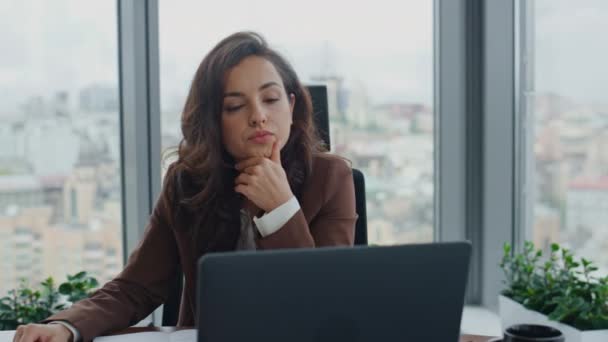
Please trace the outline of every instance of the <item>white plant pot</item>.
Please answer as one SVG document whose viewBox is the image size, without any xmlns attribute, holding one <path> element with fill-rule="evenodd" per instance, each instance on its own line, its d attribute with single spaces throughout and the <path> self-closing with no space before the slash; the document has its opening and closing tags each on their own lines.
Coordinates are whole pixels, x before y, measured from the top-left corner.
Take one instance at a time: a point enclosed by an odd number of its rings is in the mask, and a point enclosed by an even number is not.
<svg viewBox="0 0 608 342">
<path fill-rule="evenodd" d="M 530 310 L 509 298 L 501 295 L 499 298 L 499 313 L 503 330 L 507 327 L 516 324 L 539 324 L 553 327 L 559 330 L 564 334 L 566 342 L 608 342 L 608 330 L 596 330 L 582 331 L 568 325 L 551 320 L 545 315 L 535 311 Z"/>
</svg>

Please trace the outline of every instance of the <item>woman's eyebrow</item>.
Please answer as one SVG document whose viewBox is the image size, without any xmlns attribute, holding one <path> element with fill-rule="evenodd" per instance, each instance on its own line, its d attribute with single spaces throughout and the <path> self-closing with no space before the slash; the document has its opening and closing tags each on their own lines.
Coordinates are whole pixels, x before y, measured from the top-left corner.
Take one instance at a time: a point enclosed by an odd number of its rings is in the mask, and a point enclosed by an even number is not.
<svg viewBox="0 0 608 342">
<path fill-rule="evenodd" d="M 262 90 L 268 88 L 272 86 L 277 86 L 281 87 L 280 86 L 277 82 L 271 81 L 272 82 L 268 82 L 259 87 L 259 90 Z"/>
<path fill-rule="evenodd" d="M 244 94 L 240 92 L 228 92 L 223 95 L 224 98 L 229 97 L 244 97 Z M 272 86 L 280 86 L 277 82 L 271 81 L 272 82 L 268 82 L 259 87 L 259 90 L 263 90 Z"/>
</svg>

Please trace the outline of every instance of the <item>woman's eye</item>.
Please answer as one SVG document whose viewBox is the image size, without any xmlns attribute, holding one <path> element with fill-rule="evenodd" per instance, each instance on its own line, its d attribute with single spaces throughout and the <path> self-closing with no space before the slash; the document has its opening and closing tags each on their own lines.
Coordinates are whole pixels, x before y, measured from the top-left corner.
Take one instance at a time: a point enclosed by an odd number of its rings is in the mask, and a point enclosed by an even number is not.
<svg viewBox="0 0 608 342">
<path fill-rule="evenodd" d="M 280 99 L 276 98 L 269 98 L 264 101 L 267 103 L 274 103 L 278 101 Z"/>
<path fill-rule="evenodd" d="M 230 112 L 234 112 L 242 108 L 245 105 L 238 105 L 234 106 L 227 106 L 225 107 L 225 111 Z"/>
</svg>

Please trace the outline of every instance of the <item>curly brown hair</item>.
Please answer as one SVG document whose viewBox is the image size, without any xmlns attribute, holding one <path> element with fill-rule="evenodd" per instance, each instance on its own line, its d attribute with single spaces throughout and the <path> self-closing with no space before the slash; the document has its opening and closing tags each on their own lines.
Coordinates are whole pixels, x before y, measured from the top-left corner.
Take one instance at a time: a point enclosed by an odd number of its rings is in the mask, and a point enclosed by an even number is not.
<svg viewBox="0 0 608 342">
<path fill-rule="evenodd" d="M 204 58 L 196 71 L 181 117 L 181 128 L 183 137 L 174 153 L 167 155 L 165 159 L 177 154 L 177 160 L 171 164 L 166 173 L 163 195 L 172 208 L 172 224 L 175 229 L 186 229 L 191 232 L 196 250 L 200 253 L 233 250 L 240 235 L 240 211 L 244 198 L 234 191 L 234 180 L 238 173 L 234 167 L 235 161 L 222 144 L 221 116 L 223 95 L 225 90 L 225 74 L 250 55 L 264 58 L 273 64 L 282 79 L 286 93 L 295 95 L 293 122 L 289 138 L 281 152 L 281 159 L 292 191 L 299 199 L 302 186 L 311 172 L 313 155 L 325 151 L 325 147 L 319 138 L 312 116 L 312 105 L 309 92 L 300 82 L 293 68 L 286 59 L 270 47 L 262 36 L 253 32 L 237 32 L 220 41 Z"/>
</svg>

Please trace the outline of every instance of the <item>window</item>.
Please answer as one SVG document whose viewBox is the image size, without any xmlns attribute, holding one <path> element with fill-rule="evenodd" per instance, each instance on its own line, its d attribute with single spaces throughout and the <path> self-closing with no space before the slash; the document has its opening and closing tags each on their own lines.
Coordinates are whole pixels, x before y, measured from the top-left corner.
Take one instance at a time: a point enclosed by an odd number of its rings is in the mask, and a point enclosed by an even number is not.
<svg viewBox="0 0 608 342">
<path fill-rule="evenodd" d="M 34 285 L 50 275 L 60 282 L 65 280 L 65 275 L 87 270 L 104 283 L 116 274 L 117 268 L 92 267 L 102 262 L 112 265 L 123 262 L 113 255 L 122 250 L 122 221 L 120 211 L 111 210 L 121 204 L 119 129 L 116 1 L 104 1 L 92 3 L 70 0 L 47 2 L 26 0 L 2 2 L 0 9 L 2 24 L 0 43 L 4 47 L 0 61 L 0 233 L 2 242 L 3 270 L 0 274 L 0 298 L 17 285 L 21 277 Z M 99 253 L 88 259 L 86 244 L 90 240 L 99 241 L 101 249 L 110 253 Z M 93 259 L 109 257 L 108 261 Z"/>
<path fill-rule="evenodd" d="M 326 84 L 328 88 L 332 151 L 350 159 L 365 175 L 369 242 L 383 244 L 429 241 L 433 240 L 433 174 L 434 170 L 433 117 L 433 2 L 424 0 L 397 1 L 381 0 L 372 4 L 312 1 L 296 8 L 288 2 L 270 0 L 259 2 L 241 1 L 224 3 L 218 2 L 182 1 L 178 3 L 167 1 L 159 1 L 159 28 L 161 95 L 161 129 L 163 150 L 175 146 L 181 138 L 179 118 L 192 77 L 203 56 L 223 37 L 240 30 L 253 30 L 262 34 L 269 42 L 289 59 L 305 84 Z"/>
<path fill-rule="evenodd" d="M 533 240 L 538 246 L 548 248 L 551 242 L 559 242 L 580 256 L 593 260 L 605 275 L 608 271 L 608 160 L 608 103 L 605 92 L 605 85 L 608 81 L 608 70 L 605 62 L 608 58 L 608 49 L 598 43 L 607 33 L 608 2 L 594 0 L 585 0 L 574 3 L 566 0 L 537 0 L 527 3 L 523 9 L 528 27 L 521 32 L 524 45 L 522 57 L 522 77 L 525 81 L 520 94 L 525 99 L 522 114 L 523 135 L 521 141 L 524 158 L 520 159 L 524 172 L 525 215 L 526 237 Z"/>
</svg>

